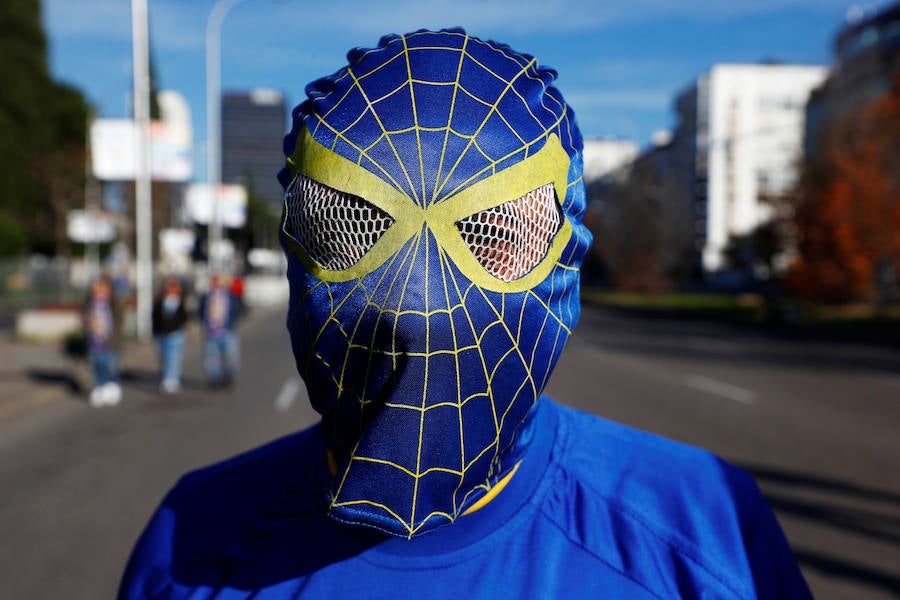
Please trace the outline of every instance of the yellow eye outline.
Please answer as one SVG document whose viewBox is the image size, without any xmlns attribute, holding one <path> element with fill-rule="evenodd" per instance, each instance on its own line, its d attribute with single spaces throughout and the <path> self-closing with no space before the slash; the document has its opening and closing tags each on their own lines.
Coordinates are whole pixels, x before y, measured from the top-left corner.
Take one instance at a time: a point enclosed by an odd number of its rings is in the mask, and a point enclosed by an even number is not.
<svg viewBox="0 0 900 600">
<path fill-rule="evenodd" d="M 377 269 L 425 226 L 431 230 L 441 248 L 473 283 L 491 291 L 514 292 L 530 289 L 545 279 L 559 259 L 572 234 L 572 226 L 568 218 L 564 219 L 545 256 L 534 268 L 519 279 L 505 282 L 488 273 L 468 247 L 456 225 L 459 220 L 519 198 L 548 183 L 553 183 L 558 200 L 565 199 L 570 158 L 554 133 L 538 152 L 507 168 L 441 201 L 423 208 L 415 204 L 409 197 L 363 167 L 335 153 L 314 140 L 305 127 L 298 138 L 294 153 L 285 162 L 293 177 L 300 173 L 336 190 L 357 196 L 386 212 L 396 221 L 357 263 L 346 269 L 338 271 L 324 269 L 309 257 L 303 249 L 285 230 L 287 210 L 285 206 L 282 228 L 291 249 L 312 275 L 324 281 L 339 282 L 362 278 Z"/>
</svg>

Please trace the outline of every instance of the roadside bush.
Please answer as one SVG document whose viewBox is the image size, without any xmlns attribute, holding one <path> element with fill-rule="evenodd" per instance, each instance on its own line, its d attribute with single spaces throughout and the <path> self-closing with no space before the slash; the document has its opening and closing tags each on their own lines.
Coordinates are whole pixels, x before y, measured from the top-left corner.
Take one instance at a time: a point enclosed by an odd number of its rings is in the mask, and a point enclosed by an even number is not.
<svg viewBox="0 0 900 600">
<path fill-rule="evenodd" d="M 16 219 L 12 217 L 6 212 L 0 211 L 0 257 L 6 257 L 19 255 L 25 252 L 27 241 L 23 227 Z"/>
</svg>

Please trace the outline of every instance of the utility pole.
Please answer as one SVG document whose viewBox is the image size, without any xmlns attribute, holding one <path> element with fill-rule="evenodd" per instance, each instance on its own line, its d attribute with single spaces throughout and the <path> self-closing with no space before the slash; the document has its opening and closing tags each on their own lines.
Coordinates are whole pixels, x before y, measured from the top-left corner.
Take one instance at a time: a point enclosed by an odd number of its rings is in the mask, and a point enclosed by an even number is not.
<svg viewBox="0 0 900 600">
<path fill-rule="evenodd" d="M 135 161 L 136 205 L 135 213 L 136 225 L 136 267 L 137 307 L 136 322 L 138 339 L 147 340 L 151 337 L 151 322 L 153 273 L 152 252 L 152 197 L 150 174 L 149 126 L 150 122 L 150 90 L 147 0 L 132 0 L 133 71 L 134 101 L 134 118 L 136 134 Z"/>
<path fill-rule="evenodd" d="M 90 134 L 93 120 L 91 116 L 87 117 L 86 124 L 85 147 L 86 151 L 85 170 L 85 187 L 84 192 L 85 204 L 84 209 L 85 213 L 92 221 L 92 230 L 93 238 L 85 244 L 85 260 L 86 282 L 89 287 L 93 280 L 100 276 L 101 272 L 99 252 L 99 243 L 96 238 L 96 223 L 93 223 L 93 219 L 100 207 L 100 191 L 98 182 L 93 175 L 92 167 L 93 163 L 93 150 Z"/>
</svg>

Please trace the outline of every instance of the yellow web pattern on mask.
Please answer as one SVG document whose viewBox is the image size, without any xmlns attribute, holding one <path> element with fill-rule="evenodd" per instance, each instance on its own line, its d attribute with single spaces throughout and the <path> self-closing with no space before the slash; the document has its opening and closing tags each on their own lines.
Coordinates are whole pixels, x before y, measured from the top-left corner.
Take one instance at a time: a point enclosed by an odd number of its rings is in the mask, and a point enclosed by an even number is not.
<svg viewBox="0 0 900 600">
<path fill-rule="evenodd" d="M 380 457 L 361 455 L 358 441 L 330 502 L 333 508 L 365 504 L 379 508 L 399 522 L 410 537 L 433 515 L 455 520 L 472 494 L 488 489 L 507 466 L 500 464 L 501 431 L 508 430 L 505 422 L 512 408 L 521 401 L 534 402 L 548 381 L 552 361 L 547 361 L 541 372 L 534 373 L 536 351 L 546 335 L 554 338 L 544 346 L 560 348 L 560 336 L 568 337 L 579 299 L 570 292 L 564 306 L 558 298 L 542 298 L 527 289 L 517 309 L 503 294 L 491 294 L 471 282 L 461 287 L 451 259 L 426 226 L 376 271 L 379 278 L 364 277 L 337 285 L 321 281 L 299 298 L 292 311 L 291 322 L 298 317 L 298 308 L 321 286 L 326 286 L 330 315 L 311 333 L 309 361 L 319 360 L 330 372 L 338 402 L 357 401 L 361 414 L 371 401 L 367 387 L 375 354 L 389 358 L 396 369 L 398 356 L 424 361 L 421 395 L 408 403 L 386 402 L 383 408 L 419 413 L 419 435 L 415 465 L 404 465 Z M 532 140 L 519 139 L 522 147 L 494 159 L 479 145 L 478 134 L 492 115 L 499 114 L 499 105 L 507 94 L 515 94 L 530 113 L 531 107 L 513 85 L 519 76 L 537 80 L 534 61 L 522 65 L 495 102 L 489 104 L 464 88 L 459 80 L 464 57 L 479 62 L 467 50 L 470 43 L 485 43 L 459 33 L 464 40 L 461 48 L 407 47 L 407 40 L 419 34 L 398 38 L 404 50 L 380 68 L 358 77 L 349 67 L 345 76 L 353 78 L 352 86 L 328 113 L 317 115 L 319 127 L 327 127 L 334 136 L 333 150 L 339 141 L 353 147 L 359 154 L 358 165 L 366 158 L 379 168 L 379 175 L 400 190 L 412 190 L 417 204 L 423 207 L 453 194 L 497 170 L 499 165 L 524 149 L 526 153 L 557 127 L 572 128 L 567 109 L 561 104 L 551 111 L 557 117 L 554 125 Z M 410 514 L 398 514 L 395 508 L 366 498 L 342 498 L 345 481 L 355 462 L 377 463 L 405 474 L 413 480 Z M 459 468 L 422 465 L 423 438 L 428 412 L 443 408 L 455 408 L 459 419 Z M 407 81 L 381 98 L 366 98 L 368 109 L 342 130 L 335 129 L 326 119 L 354 89 L 366 96 L 363 82 L 394 60 L 406 60 Z M 446 127 L 420 127 L 412 84 L 455 86 Z M 410 53 L 421 50 L 459 53 L 457 76 L 455 81 L 435 83 L 413 79 L 410 67 Z M 451 510 L 417 514 L 420 480 L 436 471 L 458 477 Z M 407 165 L 390 134 L 414 132 L 418 138 L 418 178 L 404 167 L 402 183 L 386 169 L 372 152 L 375 145 L 386 140 L 400 166 Z M 468 403 L 486 398 L 489 402 L 495 435 L 489 442 L 467 453 L 463 409 Z M 465 138 L 489 163 L 449 189 L 452 176 L 459 167 L 465 150 L 446 172 L 442 172 L 450 135 Z M 414 128 L 388 131 L 373 107 L 395 94 L 408 94 L 412 100 Z M 455 381 L 446 383 L 454 388 L 457 397 L 428 405 L 429 365 L 438 357 L 453 356 Z M 451 123 L 458 94 L 465 94 L 490 107 L 482 122 L 470 136 L 452 129 Z M 494 400 L 492 381 L 507 361 L 515 361 L 528 373 L 503 411 Z M 421 132 L 444 132 L 444 141 L 431 197 L 427 197 Z M 424 319 L 424 350 L 409 352 L 399 345 L 397 329 L 402 319 L 415 316 Z M 346 133 L 366 112 L 376 117 L 382 134 L 368 146 L 359 146 Z M 335 335 L 335 323 L 347 346 L 342 364 L 331 364 L 315 350 L 325 335 Z M 486 386 L 463 398 L 464 379 L 475 375 L 462 372 L 460 357 L 476 354 Z M 498 329 L 509 342 L 509 351 L 497 361 L 488 360 L 480 343 L 489 334 L 496 335 Z M 461 489 L 467 471 L 488 453 L 493 453 L 489 476 L 471 489 Z M 543 311 L 544 315 L 532 348 L 520 348 L 526 312 Z M 452 347 L 431 347 L 433 319 L 438 315 L 448 316 Z M 555 279 L 577 268 L 568 266 L 576 249 L 572 246 L 551 271 L 551 290 L 564 295 L 566 287 L 557 285 Z M 353 349 L 368 353 L 363 389 L 353 389 L 350 374 L 359 367 L 350 360 Z M 412 287 L 423 290 L 424 310 L 404 308 L 406 293 Z M 392 326 L 390 348 L 379 350 L 375 337 L 383 320 Z M 490 321 L 483 325 L 469 309 L 473 303 L 489 308 Z M 349 302 L 359 314 L 354 322 L 345 324 L 339 317 Z M 374 325 L 364 324 L 364 317 L 372 310 L 377 312 Z M 472 344 L 459 345 L 459 339 L 472 339 Z M 560 103 L 554 96 L 544 95 L 545 100 Z M 483 70 L 503 79 L 480 62 Z M 443 292 L 438 298 L 432 292 L 436 289 Z M 424 265 L 424 273 L 412 267 Z M 579 182 L 568 182 L 569 189 Z M 440 285 L 432 285 L 437 276 Z"/>
</svg>

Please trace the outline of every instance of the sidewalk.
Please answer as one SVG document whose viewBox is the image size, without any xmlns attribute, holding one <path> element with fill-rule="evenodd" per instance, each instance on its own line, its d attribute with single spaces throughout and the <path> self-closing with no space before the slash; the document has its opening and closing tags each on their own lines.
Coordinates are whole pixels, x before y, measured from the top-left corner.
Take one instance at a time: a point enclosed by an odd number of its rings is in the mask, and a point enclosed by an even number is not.
<svg viewBox="0 0 900 600">
<path fill-rule="evenodd" d="M 86 359 L 75 360 L 64 355 L 61 343 L 36 343 L 15 340 L 11 333 L 3 332 L 0 336 L 0 421 L 12 418 L 31 409 L 62 398 L 86 400 L 90 382 L 90 374 Z M 137 368 L 144 369 L 155 369 L 157 364 L 154 345 L 150 342 L 139 342 L 135 340 L 126 340 L 120 358 L 120 370 Z"/>
<path fill-rule="evenodd" d="M 0 333 L 0 421 L 7 420 L 39 406 L 63 399 L 86 402 L 91 382 L 87 359 L 74 360 L 63 353 L 61 343 L 38 343 L 16 340 L 12 333 L 4 331 Z M 159 371 L 155 343 L 126 339 L 119 358 L 119 374 L 146 377 L 149 372 L 155 374 Z M 245 315 L 238 327 L 238 331 L 251 327 L 253 320 L 266 317 L 274 312 L 279 315 L 283 314 L 283 307 L 253 309 Z M 198 322 L 190 322 L 187 328 L 187 347 L 199 351 L 202 347 L 202 331 Z"/>
</svg>

